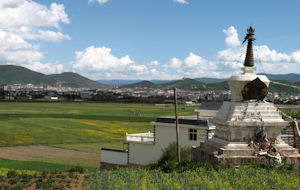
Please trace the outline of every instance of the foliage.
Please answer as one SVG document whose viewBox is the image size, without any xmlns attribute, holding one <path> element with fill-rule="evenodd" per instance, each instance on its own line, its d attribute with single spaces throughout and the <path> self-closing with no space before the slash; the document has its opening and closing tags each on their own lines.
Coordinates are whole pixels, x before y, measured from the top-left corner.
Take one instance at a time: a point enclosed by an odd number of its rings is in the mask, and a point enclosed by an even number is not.
<svg viewBox="0 0 300 190">
<path fill-rule="evenodd" d="M 82 174 L 86 171 L 85 170 L 84 168 L 80 166 L 75 166 L 77 167 L 73 167 L 69 170 L 67 171 L 72 172 L 77 172 L 81 174 Z"/>
<path fill-rule="evenodd" d="M 291 108 L 282 108 L 281 111 L 288 115 L 296 118 L 300 118 L 300 109 L 298 108 L 293 108 L 295 109 Z"/>
<path fill-rule="evenodd" d="M 29 174 L 31 175 L 36 173 L 39 171 L 57 172 L 58 171 L 71 171 L 71 170 L 75 172 L 85 171 L 93 171 L 96 169 L 92 168 L 85 168 L 77 166 L 76 167 L 68 165 L 50 163 L 34 161 L 20 161 L 14 160 L 0 159 L 0 176 L 6 176 L 9 171 L 12 170 L 18 173 L 18 174 L 23 173 Z"/>
<path fill-rule="evenodd" d="M 33 175 L 39 172 L 31 170 L 12 170 L 14 171 L 18 174 L 24 174 Z M 11 168 L 0 168 L 0 178 L 4 177 L 2 176 L 7 176 L 7 175 L 11 170 Z M 1 183 L 1 179 L 0 181 Z"/>
<path fill-rule="evenodd" d="M 151 170 L 152 169 L 156 169 L 159 168 L 163 171 L 165 172 L 169 172 L 176 171 L 180 166 L 190 162 L 191 158 L 191 148 L 189 147 L 180 147 L 181 162 L 179 163 L 177 163 L 177 145 L 174 141 L 173 143 L 170 143 L 168 147 L 163 150 L 163 153 L 161 158 L 160 159 L 157 163 L 157 164 L 150 165 Z"/>
<path fill-rule="evenodd" d="M 154 189 L 224 189 L 292 189 L 300 189 L 300 170 L 289 170 L 284 168 L 274 169 L 258 167 L 246 167 L 222 169 L 218 168 L 218 169 L 212 167 L 212 166 L 208 164 L 205 166 L 198 166 L 191 170 L 187 170 L 181 173 L 177 172 L 165 173 L 160 170 L 138 169 L 121 169 L 109 171 L 110 170 L 95 173 L 90 175 L 88 183 L 86 187 L 89 190 L 99 190 L 104 189 L 108 190 L 113 189 Z"/>
<path fill-rule="evenodd" d="M 177 145 L 174 141 L 173 143 L 170 143 L 168 147 L 163 150 L 163 153 L 162 158 L 158 161 L 161 163 L 168 161 L 175 160 L 176 162 L 177 158 Z M 190 161 L 191 159 L 191 148 L 189 147 L 180 147 L 180 152 L 181 160 L 184 161 Z"/>
<path fill-rule="evenodd" d="M 64 189 L 68 188 L 70 189 L 74 188 L 78 189 L 82 184 L 79 184 L 79 180 L 82 175 L 76 172 L 69 172 L 71 173 L 63 172 L 52 172 L 44 171 L 40 174 L 36 174 L 30 175 L 31 174 L 20 173 L 14 170 L 8 171 L 8 172 L 6 177 L 2 176 L 0 176 L 0 190 L 5 189 L 15 190 L 28 189 Z"/>
</svg>

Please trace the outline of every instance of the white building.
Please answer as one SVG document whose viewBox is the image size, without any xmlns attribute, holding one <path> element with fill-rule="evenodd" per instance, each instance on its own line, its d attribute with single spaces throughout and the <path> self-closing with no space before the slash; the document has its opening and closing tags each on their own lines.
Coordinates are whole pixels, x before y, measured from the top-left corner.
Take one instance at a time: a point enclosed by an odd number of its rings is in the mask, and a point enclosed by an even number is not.
<svg viewBox="0 0 300 190">
<path fill-rule="evenodd" d="M 134 134 L 126 134 L 126 143 L 128 143 L 128 150 L 123 151 L 103 148 L 101 151 L 101 163 L 111 164 L 126 165 L 145 165 L 157 162 L 161 157 L 163 152 L 162 150 L 168 147 L 170 143 L 176 142 L 176 134 L 175 117 L 164 117 L 162 118 L 157 118 L 156 121 L 151 123 L 154 127 L 154 131 L 152 134 L 151 132 Z M 181 147 L 187 147 L 198 146 L 209 138 L 212 138 L 215 130 L 215 126 L 209 123 L 207 119 L 202 119 L 198 115 L 198 119 L 194 116 L 179 117 L 179 142 Z"/>
</svg>

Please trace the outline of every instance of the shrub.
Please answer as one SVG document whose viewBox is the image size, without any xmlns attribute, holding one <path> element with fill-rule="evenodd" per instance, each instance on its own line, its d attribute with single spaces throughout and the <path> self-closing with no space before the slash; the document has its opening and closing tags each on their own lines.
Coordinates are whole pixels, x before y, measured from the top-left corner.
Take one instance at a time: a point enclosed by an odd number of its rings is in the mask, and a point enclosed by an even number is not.
<svg viewBox="0 0 300 190">
<path fill-rule="evenodd" d="M 165 163 L 161 165 L 161 170 L 167 173 L 168 173 L 172 172 L 176 170 L 177 164 L 175 160 L 168 160 L 164 162 Z"/>
<path fill-rule="evenodd" d="M 43 171 L 41 175 L 44 179 L 45 178 L 48 176 L 49 172 L 47 171 Z"/>
<path fill-rule="evenodd" d="M 159 161 L 159 163 L 163 163 L 167 161 L 174 160 L 176 161 L 177 159 L 177 145 L 174 141 L 174 143 L 170 143 L 168 147 L 164 149 L 163 148 L 163 153 L 162 157 Z M 187 147 L 180 147 L 180 151 L 181 161 L 190 161 L 191 159 L 191 148 Z"/>
<path fill-rule="evenodd" d="M 14 179 L 11 179 L 7 182 L 11 185 L 13 185 L 19 182 L 19 179 L 17 178 L 12 178 Z"/>
<path fill-rule="evenodd" d="M 178 164 L 177 161 L 177 147 L 176 143 L 170 143 L 168 147 L 162 150 L 163 152 L 163 154 L 161 158 L 157 163 L 158 164 L 150 165 L 149 169 L 159 169 L 167 173 L 174 172 L 172 171 L 182 172 L 186 170 L 191 167 L 196 167 L 194 166 L 198 164 L 193 163 L 189 162 L 191 161 L 191 148 L 185 147 L 181 147 L 180 150 L 181 160 Z"/>
<path fill-rule="evenodd" d="M 86 171 L 85 170 L 84 168 L 80 166 L 77 166 L 72 168 L 68 171 L 71 172 L 77 172 L 81 174 L 82 174 Z"/>
<path fill-rule="evenodd" d="M 17 172 L 12 170 L 13 171 L 9 171 L 7 174 L 7 178 L 13 178 L 18 176 L 18 173 Z"/>
<path fill-rule="evenodd" d="M 0 176 L 0 182 L 5 182 L 5 180 L 3 176 Z"/>
</svg>

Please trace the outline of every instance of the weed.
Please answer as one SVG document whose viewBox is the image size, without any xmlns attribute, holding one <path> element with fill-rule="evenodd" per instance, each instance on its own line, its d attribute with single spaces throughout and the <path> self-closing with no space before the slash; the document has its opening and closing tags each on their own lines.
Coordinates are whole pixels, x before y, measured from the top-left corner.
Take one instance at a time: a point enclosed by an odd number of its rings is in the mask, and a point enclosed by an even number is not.
<svg viewBox="0 0 300 190">
<path fill-rule="evenodd" d="M 13 185 L 19 182 L 19 179 L 17 178 L 13 178 L 11 179 L 7 182 L 11 185 Z"/>
<path fill-rule="evenodd" d="M 77 167 L 74 167 L 69 170 L 68 171 L 72 173 L 74 172 L 78 172 L 78 173 L 82 174 L 86 171 L 85 170 L 84 168 L 80 166 L 75 166 Z"/>
<path fill-rule="evenodd" d="M 14 178 L 18 176 L 18 173 L 16 171 L 12 170 L 7 173 L 7 178 Z"/>
</svg>

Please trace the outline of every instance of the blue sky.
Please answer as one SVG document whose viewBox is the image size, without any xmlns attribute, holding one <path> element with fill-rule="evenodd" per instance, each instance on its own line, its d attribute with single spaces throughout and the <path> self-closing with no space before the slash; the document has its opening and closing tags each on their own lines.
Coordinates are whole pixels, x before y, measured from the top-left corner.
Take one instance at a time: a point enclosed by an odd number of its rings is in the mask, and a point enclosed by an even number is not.
<svg viewBox="0 0 300 190">
<path fill-rule="evenodd" d="M 245 51 L 245 45 L 241 43 L 250 24 L 256 29 L 255 53 L 257 72 L 276 73 L 300 73 L 300 16 L 298 10 L 300 6 L 300 1 L 259 1 L 213 0 L 207 1 L 193 0 L 69 0 L 0 0 L 0 41 L 0 63 L 20 65 L 47 74 L 73 71 L 92 79 L 176 79 L 184 77 L 212 77 L 223 78 L 240 72 L 243 62 Z"/>
</svg>

